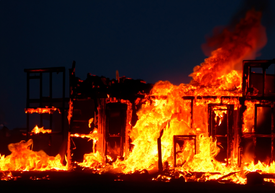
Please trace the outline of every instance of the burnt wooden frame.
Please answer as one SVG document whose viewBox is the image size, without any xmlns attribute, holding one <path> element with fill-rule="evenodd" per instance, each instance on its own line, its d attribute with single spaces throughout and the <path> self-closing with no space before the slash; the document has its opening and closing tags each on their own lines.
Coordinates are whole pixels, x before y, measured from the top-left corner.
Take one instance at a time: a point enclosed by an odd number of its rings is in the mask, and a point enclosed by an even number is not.
<svg viewBox="0 0 275 193">
<path fill-rule="evenodd" d="M 275 98 L 273 95 L 265 95 L 266 77 L 266 69 L 268 69 L 269 68 L 271 64 L 275 64 L 275 59 L 271 60 L 244 60 L 243 63 L 243 74 L 242 91 L 242 95 L 239 99 L 241 106 L 240 119 L 239 126 L 240 130 L 239 131 L 239 136 L 241 137 L 241 141 L 244 138 L 257 138 L 255 137 L 271 138 L 271 159 L 273 162 L 274 158 L 274 151 L 273 153 L 274 147 L 274 123 L 274 107 L 272 107 L 271 126 L 271 134 L 269 135 L 262 134 L 248 133 L 243 133 L 242 130 L 242 126 L 244 123 L 244 119 L 243 115 L 246 110 L 246 107 L 245 102 L 248 101 L 255 101 L 255 100 L 260 102 L 259 106 L 268 104 L 269 103 L 274 106 Z M 262 69 L 263 83 L 263 91 L 262 95 L 254 96 L 249 94 L 250 90 L 251 80 L 251 72 L 252 74 L 251 68 L 257 68 Z M 256 111 L 257 106 L 255 106 L 255 117 L 254 124 L 256 125 L 257 120 L 256 119 L 257 109 Z M 245 152 L 242 152 L 238 161 L 240 167 L 242 162 L 241 157 L 241 155 Z M 242 143 L 240 143 L 240 147 L 242 150 Z"/>
<path fill-rule="evenodd" d="M 230 119 L 229 117 L 231 112 L 232 114 L 234 110 L 234 105 L 232 104 L 215 104 L 211 103 L 213 104 L 208 104 L 208 130 L 209 136 L 212 136 L 214 140 L 217 137 L 222 137 L 227 139 L 227 150 L 226 155 L 227 153 L 227 159 L 226 163 L 228 164 L 228 161 L 230 157 L 231 153 L 231 145 L 234 134 L 233 123 L 231 128 L 229 123 Z M 226 109 L 219 109 L 222 110 L 226 110 L 227 112 L 227 134 L 225 135 L 216 135 L 213 131 L 212 129 L 213 125 L 212 118 L 213 112 L 212 112 L 214 107 L 218 107 L 219 106 L 225 106 L 228 108 Z"/>
<path fill-rule="evenodd" d="M 244 60 L 243 63 L 243 78 L 242 87 L 243 97 L 245 97 L 245 98 L 249 95 L 251 83 L 251 75 L 252 73 L 251 68 L 257 68 L 262 69 L 263 83 L 262 87 L 263 91 L 262 95 L 260 96 L 256 96 L 259 97 L 266 98 L 266 97 L 270 98 L 270 97 L 266 96 L 265 96 L 266 78 L 266 69 L 268 69 L 269 68 L 271 64 L 275 64 L 275 59 L 271 60 Z M 272 100 L 272 97 L 274 101 L 274 97 L 271 96 L 271 98 Z"/>
<path fill-rule="evenodd" d="M 269 134 L 265 134 L 247 133 L 243 133 L 242 136 L 244 138 L 250 138 L 254 139 L 259 138 L 270 138 L 271 140 L 271 153 L 270 151 L 271 161 L 275 160 L 274 159 L 274 142 L 275 138 L 274 129 L 274 107 L 270 106 L 272 105 L 262 104 L 255 104 L 254 122 L 254 127 L 257 127 L 257 107 L 270 107 L 271 109 L 271 133 Z"/>
<path fill-rule="evenodd" d="M 53 68 L 48 68 L 28 69 L 24 69 L 24 72 L 28 73 L 27 74 L 27 90 L 26 105 L 26 109 L 30 108 L 44 108 L 46 107 L 42 103 L 47 103 L 51 104 L 48 106 L 53 106 L 53 103 L 60 102 L 62 103 L 61 107 L 56 107 L 60 109 L 61 115 L 61 132 L 57 132 L 58 134 L 62 134 L 64 139 L 65 123 L 64 124 L 65 119 L 65 104 L 66 100 L 65 95 L 65 67 L 51 67 Z M 62 73 L 63 78 L 62 81 L 63 81 L 62 88 L 62 98 L 52 98 L 52 74 L 55 73 Z M 38 79 L 39 81 L 39 98 L 37 99 L 31 99 L 30 96 L 30 80 L 32 79 Z M 43 74 L 45 73 L 49 73 L 49 97 L 43 97 L 42 91 L 43 89 Z M 29 113 L 27 113 L 27 122 L 26 120 L 27 126 L 27 136 L 29 137 L 30 128 L 29 121 Z M 43 114 L 40 114 L 40 126 L 42 126 L 43 116 Z M 50 126 L 52 130 L 52 114 L 50 114 Z M 38 103 L 39 105 L 32 107 L 31 106 L 32 103 Z M 35 75 L 38 74 L 40 75 Z"/>
</svg>

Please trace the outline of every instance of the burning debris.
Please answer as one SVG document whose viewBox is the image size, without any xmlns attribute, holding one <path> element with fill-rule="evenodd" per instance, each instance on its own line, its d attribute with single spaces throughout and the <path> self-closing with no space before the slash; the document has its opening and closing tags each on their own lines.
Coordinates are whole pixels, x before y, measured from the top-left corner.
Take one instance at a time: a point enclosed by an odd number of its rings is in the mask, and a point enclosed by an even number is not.
<svg viewBox="0 0 275 193">
<path fill-rule="evenodd" d="M 205 181 L 232 182 L 242 184 L 247 183 L 246 174 L 253 181 L 250 172 L 258 172 L 260 179 L 273 178 L 274 169 L 274 88 L 275 74 L 268 69 L 274 68 L 275 60 L 253 60 L 257 53 L 266 43 L 264 28 L 261 24 L 261 13 L 251 9 L 233 30 L 224 29 L 218 38 L 212 38 L 214 45 L 218 39 L 218 46 L 202 64 L 194 68 L 194 72 L 190 76 L 194 79 L 188 84 L 174 85 L 167 81 L 160 81 L 153 85 L 147 83 L 141 80 L 135 80 L 117 75 L 116 80 L 96 76 L 88 74 L 86 80 L 81 80 L 75 76 L 75 61 L 69 71 L 70 87 L 70 97 L 66 99 L 65 94 L 64 68 L 26 69 L 28 83 L 27 88 L 27 106 L 25 110 L 27 117 L 27 128 L 26 141 L 9 144 L 10 155 L 1 157 L 0 164 L 1 171 L 31 171 L 60 170 L 73 171 L 81 168 L 96 174 L 111 173 L 117 174 L 117 181 L 124 180 L 122 176 L 127 174 L 136 175 L 143 175 L 155 181 Z M 52 77 L 54 73 L 62 73 L 63 77 L 61 86 L 62 98 L 52 98 Z M 40 83 L 40 91 L 39 98 L 31 99 L 29 83 L 30 79 L 38 79 Z M 40 136 L 39 141 L 46 141 L 45 146 L 48 150 L 49 155 L 42 151 L 31 151 L 36 136 Z M 42 86 L 43 75 L 49 73 L 49 97 L 44 97 Z M 40 123 L 31 122 L 30 115 L 39 114 Z M 3 175 L 3 179 L 9 179 L 10 173 Z M 48 123 L 46 131 L 42 126 L 44 122 Z M 31 125 L 36 125 L 33 131 L 29 132 Z"/>
<path fill-rule="evenodd" d="M 31 132 L 32 134 L 36 134 L 43 133 L 43 134 L 47 133 L 51 133 L 53 131 L 50 129 L 44 129 L 44 127 L 39 127 L 36 125 Z"/>
</svg>

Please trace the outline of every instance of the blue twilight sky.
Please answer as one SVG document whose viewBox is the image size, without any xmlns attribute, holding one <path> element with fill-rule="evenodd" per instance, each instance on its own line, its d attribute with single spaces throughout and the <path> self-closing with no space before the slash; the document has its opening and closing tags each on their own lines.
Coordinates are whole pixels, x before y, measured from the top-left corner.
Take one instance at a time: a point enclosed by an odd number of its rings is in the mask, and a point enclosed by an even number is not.
<svg viewBox="0 0 275 193">
<path fill-rule="evenodd" d="M 259 59 L 273 59 L 275 55 L 274 50 L 275 38 L 273 25 L 274 21 L 272 12 L 275 8 L 275 2 L 250 0 L 246 1 L 234 0 L 178 0 L 174 1 L 156 0 L 94 0 L 88 1 L 58 0 L 32 1 L 0 0 L 0 59 L 1 64 L 0 77 L 0 124 L 5 124 L 8 128 L 25 127 L 25 118 L 24 109 L 26 102 L 26 79 L 25 68 L 55 67 L 64 66 L 67 73 L 74 59 L 76 63 L 76 75 L 84 80 L 87 73 L 111 78 L 115 78 L 115 71 L 118 70 L 120 75 L 136 79 L 142 79 L 152 84 L 160 80 L 168 80 L 175 84 L 190 82 L 189 74 L 193 71 L 193 67 L 200 64 L 206 57 L 201 50 L 201 46 L 205 41 L 205 36 L 210 34 L 214 27 L 227 25 L 242 8 L 249 8 L 252 4 L 259 8 L 266 8 L 263 17 L 263 22 L 267 29 L 268 43 L 262 51 Z"/>
</svg>

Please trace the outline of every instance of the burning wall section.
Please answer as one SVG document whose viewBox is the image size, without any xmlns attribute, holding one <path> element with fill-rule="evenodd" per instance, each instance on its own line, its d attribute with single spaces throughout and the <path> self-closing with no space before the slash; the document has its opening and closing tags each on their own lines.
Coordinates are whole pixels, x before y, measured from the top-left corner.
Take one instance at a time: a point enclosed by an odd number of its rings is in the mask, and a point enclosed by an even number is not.
<svg viewBox="0 0 275 193">
<path fill-rule="evenodd" d="M 72 104 L 70 110 L 71 114 L 70 123 L 70 133 L 71 139 L 75 144 L 70 144 L 74 148 L 70 148 L 74 156 L 72 157 L 73 161 L 83 162 L 79 165 L 88 167 L 92 165 L 96 165 L 101 166 L 114 161 L 117 159 L 123 159 L 127 157 L 131 148 L 131 142 L 129 136 L 132 126 L 136 124 L 137 118 L 136 113 L 144 99 L 145 94 L 149 92 L 152 87 L 152 84 L 147 84 L 141 80 L 135 80 L 124 77 L 118 77 L 115 81 L 104 77 L 93 76 L 89 74 L 84 81 L 75 77 L 75 63 L 70 71 L 70 91 Z M 87 135 L 94 132 L 97 133 L 96 139 L 90 140 L 90 145 L 87 146 L 85 141 L 75 138 L 76 134 Z M 77 159 L 75 156 L 77 152 L 82 152 Z M 88 146 L 96 148 L 88 150 Z M 92 124 L 87 123 L 92 118 Z"/>
</svg>

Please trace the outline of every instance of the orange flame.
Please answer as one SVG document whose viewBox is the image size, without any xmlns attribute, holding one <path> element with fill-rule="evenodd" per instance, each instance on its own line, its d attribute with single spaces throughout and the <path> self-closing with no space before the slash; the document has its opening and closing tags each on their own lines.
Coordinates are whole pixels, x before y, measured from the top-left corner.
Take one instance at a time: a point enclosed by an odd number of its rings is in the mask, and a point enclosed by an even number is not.
<svg viewBox="0 0 275 193">
<path fill-rule="evenodd" d="M 227 107 L 225 106 L 219 106 L 219 108 L 216 107 L 212 110 L 214 110 L 215 118 L 214 117 L 216 123 L 217 121 L 219 126 L 220 126 L 224 117 L 225 114 L 227 114 Z"/>
<path fill-rule="evenodd" d="M 36 134 L 43 133 L 43 134 L 47 133 L 51 133 L 53 131 L 49 129 L 44 129 L 44 127 L 39 127 L 36 125 L 31 132 L 31 133 Z"/>
<path fill-rule="evenodd" d="M 91 128 L 91 124 L 93 123 L 93 118 L 90 118 L 88 122 L 88 127 Z"/>
<path fill-rule="evenodd" d="M 30 139 L 26 142 L 23 140 L 17 143 L 13 143 L 9 144 L 8 148 L 11 152 L 11 154 L 5 157 L 3 154 L 0 158 L 0 170 L 3 171 L 29 171 L 33 170 L 37 171 L 54 170 L 67 170 L 67 166 L 62 165 L 61 162 L 61 157 L 58 153 L 58 155 L 54 157 L 52 156 L 48 156 L 45 152 L 41 150 L 37 152 L 36 151 L 32 151 L 31 148 L 33 145 L 33 141 L 34 140 Z"/>
<path fill-rule="evenodd" d="M 244 59 L 250 59 L 255 58 L 257 51 L 263 47 L 266 43 L 266 39 L 265 30 L 261 23 L 261 13 L 254 10 L 249 10 L 246 14 L 245 18 L 242 19 L 232 32 L 227 29 L 223 29 L 221 36 L 223 37 L 220 41 L 220 47 L 212 52 L 210 57 L 206 59 L 201 65 L 194 68 L 194 72 L 190 76 L 194 79 L 192 80 L 200 85 L 211 87 L 218 87 L 222 84 L 217 79 L 224 75 L 225 75 L 236 69 L 241 69 L 241 64 Z M 234 85 L 235 87 L 240 86 L 238 85 Z M 242 81 L 238 81 L 239 83 Z"/>
</svg>

